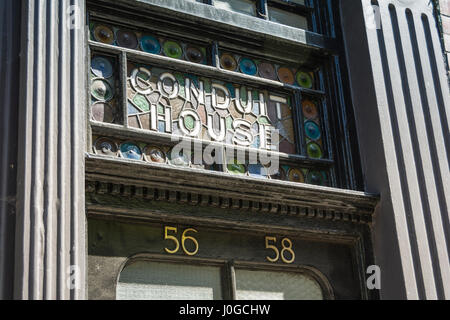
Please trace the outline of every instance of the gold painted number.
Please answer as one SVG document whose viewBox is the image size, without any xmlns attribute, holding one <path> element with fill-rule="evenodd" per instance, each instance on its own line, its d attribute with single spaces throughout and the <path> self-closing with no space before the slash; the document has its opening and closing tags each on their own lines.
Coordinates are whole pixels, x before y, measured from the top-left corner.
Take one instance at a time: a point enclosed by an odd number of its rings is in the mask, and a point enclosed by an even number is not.
<svg viewBox="0 0 450 320">
<path fill-rule="evenodd" d="M 265 239 L 265 245 L 266 249 L 270 249 L 274 251 L 275 252 L 275 256 L 274 257 L 266 256 L 266 259 L 270 262 L 274 263 L 278 261 L 280 257 L 283 262 L 287 264 L 292 264 L 295 260 L 295 254 L 293 250 L 293 244 L 291 240 L 287 238 L 283 238 L 281 242 L 282 246 L 281 253 L 279 250 L 275 245 L 277 240 L 276 241 L 276 237 L 270 237 L 266 236 Z"/>
<path fill-rule="evenodd" d="M 281 258 L 284 263 L 289 264 L 293 263 L 295 259 L 295 254 L 292 249 L 292 247 L 293 245 L 291 240 L 287 238 L 284 238 L 282 241 L 282 246 L 283 248 L 281 252 Z M 290 260 L 286 259 L 285 254 L 287 252 L 288 252 L 291 258 Z M 284 245 L 287 241 L 288 245 Z"/>
<path fill-rule="evenodd" d="M 274 237 L 266 237 L 265 239 L 266 249 L 270 249 L 274 251 L 275 253 L 275 257 L 273 258 L 266 256 L 266 259 L 270 262 L 274 262 L 278 261 L 279 257 L 279 251 L 277 247 L 273 245 L 270 245 L 269 242 L 271 241 L 275 243 L 276 242 L 276 238 Z"/>
<path fill-rule="evenodd" d="M 199 249 L 199 245 L 197 240 L 192 236 L 188 236 L 187 233 L 189 232 L 193 232 L 197 233 L 198 231 L 192 228 L 189 228 L 183 231 L 181 238 L 181 246 L 183 250 L 186 255 L 192 256 L 196 255 Z M 176 235 L 177 233 L 177 228 L 175 227 L 170 227 L 166 226 L 165 228 L 164 235 L 164 239 L 174 241 L 175 245 L 174 249 L 164 248 L 166 252 L 170 254 L 174 254 L 179 251 L 180 245 L 180 243 L 176 236 L 173 235 L 169 235 L 169 232 L 174 234 Z M 190 240 L 194 245 L 195 246 L 195 250 L 191 251 L 188 250 L 185 245 L 186 240 Z"/>
<path fill-rule="evenodd" d="M 173 227 L 167 227 L 166 225 L 165 230 L 165 235 L 164 239 L 167 240 L 173 240 L 171 241 L 175 242 L 175 249 L 171 250 L 167 248 L 165 248 L 165 251 L 170 254 L 172 254 L 176 253 L 179 249 L 179 243 L 178 239 L 174 236 L 170 235 L 168 235 L 168 232 L 174 232 L 176 235 L 177 231 L 177 228 Z"/>
<path fill-rule="evenodd" d="M 193 256 L 198 253 L 199 245 L 197 241 L 194 237 L 190 236 L 186 236 L 186 233 L 189 232 L 193 232 L 197 233 L 198 232 L 194 229 L 190 228 L 184 231 L 182 235 L 182 248 L 186 255 Z M 187 250 L 185 246 L 185 241 L 188 240 L 189 240 L 193 242 L 195 246 L 195 250 L 190 252 L 190 251 Z"/>
</svg>

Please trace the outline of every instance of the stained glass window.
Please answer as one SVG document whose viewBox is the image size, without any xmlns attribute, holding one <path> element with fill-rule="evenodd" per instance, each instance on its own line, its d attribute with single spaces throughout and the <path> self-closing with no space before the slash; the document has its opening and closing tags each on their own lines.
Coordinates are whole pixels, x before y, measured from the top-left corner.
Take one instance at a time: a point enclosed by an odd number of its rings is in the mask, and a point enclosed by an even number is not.
<svg viewBox="0 0 450 320">
<path fill-rule="evenodd" d="M 333 161 L 330 157 L 330 149 L 326 102 L 321 79 L 323 71 L 317 63 L 312 65 L 295 63 L 236 51 L 221 45 L 211 45 L 210 41 L 192 40 L 155 29 L 147 30 L 101 20 L 92 19 L 90 23 L 90 37 L 91 57 L 90 64 L 92 149 L 98 155 L 148 163 L 222 172 L 226 174 L 264 179 L 280 180 L 329 186 L 333 184 Z M 120 127 L 131 132 L 143 132 L 142 138 L 121 138 L 99 134 L 105 126 L 112 129 Z M 179 148 L 179 138 L 187 138 L 201 143 L 198 149 Z M 273 166 L 275 157 L 278 162 Z"/>
</svg>

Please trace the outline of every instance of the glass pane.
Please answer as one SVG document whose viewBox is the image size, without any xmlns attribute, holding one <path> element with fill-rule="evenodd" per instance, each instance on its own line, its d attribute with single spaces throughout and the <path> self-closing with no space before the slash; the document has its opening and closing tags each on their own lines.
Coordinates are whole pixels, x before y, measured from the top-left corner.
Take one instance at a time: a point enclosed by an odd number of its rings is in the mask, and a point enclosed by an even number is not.
<svg viewBox="0 0 450 320">
<path fill-rule="evenodd" d="M 256 15 L 256 7 L 254 3 L 254 2 L 247 0 L 214 0 L 213 3 L 215 7 L 223 9 L 230 11 L 241 13 L 254 16 Z"/>
<path fill-rule="evenodd" d="M 291 2 L 302 5 L 305 5 L 305 1 L 303 0 L 288 0 Z"/>
<path fill-rule="evenodd" d="M 287 11 L 272 7 L 269 7 L 269 20 L 275 22 L 286 25 L 298 28 L 304 29 L 308 29 L 308 25 L 307 18 L 303 16 Z"/>
<path fill-rule="evenodd" d="M 237 300 L 323 300 L 322 290 L 317 282 L 311 278 L 299 273 L 289 273 L 262 271 L 258 271 L 242 270 L 236 269 L 236 296 Z"/>
<path fill-rule="evenodd" d="M 220 267 L 211 267 L 164 263 L 151 262 L 147 261 L 138 261 L 127 266 L 121 273 L 117 287 L 116 298 L 119 300 L 214 300 L 222 299 L 221 290 Z"/>
</svg>

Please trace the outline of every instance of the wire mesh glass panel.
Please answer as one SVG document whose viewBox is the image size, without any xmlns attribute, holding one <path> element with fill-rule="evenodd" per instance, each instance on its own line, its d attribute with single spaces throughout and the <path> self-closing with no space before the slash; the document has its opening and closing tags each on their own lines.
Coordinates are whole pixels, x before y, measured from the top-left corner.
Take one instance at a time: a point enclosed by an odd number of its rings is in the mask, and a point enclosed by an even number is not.
<svg viewBox="0 0 450 320">
<path fill-rule="evenodd" d="M 215 7 L 223 9 L 230 11 L 241 13 L 254 16 L 256 15 L 256 7 L 253 1 L 245 0 L 214 0 L 213 3 Z"/>
<path fill-rule="evenodd" d="M 116 298 L 119 300 L 217 300 L 222 299 L 221 286 L 220 267 L 197 266 L 180 264 L 163 263 L 144 261 L 137 261 L 125 267 L 121 274 L 117 285 Z"/>
<path fill-rule="evenodd" d="M 293 27 L 298 28 L 304 29 L 308 29 L 308 22 L 306 17 L 301 15 L 297 14 L 284 10 L 279 9 L 274 7 L 270 7 L 268 8 L 269 16 L 269 20 L 275 22 Z"/>
<path fill-rule="evenodd" d="M 260 271 L 235 269 L 236 281 L 236 296 L 237 300 L 323 300 L 323 294 L 320 285 L 313 279 L 303 274 L 297 273 L 291 273 L 264 271 Z"/>
</svg>

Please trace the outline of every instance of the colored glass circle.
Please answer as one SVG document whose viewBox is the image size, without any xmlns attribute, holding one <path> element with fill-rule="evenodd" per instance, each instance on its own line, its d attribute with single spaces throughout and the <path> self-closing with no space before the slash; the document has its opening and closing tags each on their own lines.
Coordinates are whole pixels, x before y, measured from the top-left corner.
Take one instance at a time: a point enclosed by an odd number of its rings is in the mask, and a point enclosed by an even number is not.
<svg viewBox="0 0 450 320">
<path fill-rule="evenodd" d="M 164 152 L 159 148 L 155 147 L 146 147 L 144 150 L 145 159 L 149 162 L 164 163 L 166 162 L 166 156 Z"/>
<path fill-rule="evenodd" d="M 161 50 L 161 46 L 159 42 L 155 37 L 147 35 L 141 37 L 140 42 L 141 49 L 145 52 L 153 54 L 159 54 Z"/>
<path fill-rule="evenodd" d="M 100 101 L 109 101 L 113 96 L 113 90 L 109 83 L 106 81 L 102 79 L 97 79 L 92 82 L 91 89 L 91 93 L 94 98 Z"/>
<path fill-rule="evenodd" d="M 108 27 L 104 25 L 99 25 L 95 27 L 94 32 L 94 36 L 95 40 L 106 44 L 110 44 L 110 45 L 114 43 L 114 34 L 112 30 Z"/>
<path fill-rule="evenodd" d="M 103 122 L 108 123 L 113 123 L 114 121 L 114 113 L 113 109 L 110 105 L 106 103 L 99 102 L 94 104 L 93 104 L 91 109 L 92 115 L 92 119 L 95 121 Z"/>
<path fill-rule="evenodd" d="M 319 159 L 323 157 L 323 153 L 321 148 L 318 144 L 314 142 L 311 142 L 307 144 L 307 153 L 309 157 L 315 159 Z"/>
<path fill-rule="evenodd" d="M 199 49 L 194 47 L 188 47 L 186 50 L 186 56 L 187 60 L 195 63 L 199 63 L 203 62 L 204 58 L 203 52 Z"/>
<path fill-rule="evenodd" d="M 250 176 L 261 178 L 267 178 L 267 169 L 263 166 L 260 164 L 249 164 L 248 167 L 248 171 Z"/>
<path fill-rule="evenodd" d="M 258 65 L 258 67 L 259 75 L 264 78 L 272 80 L 277 80 L 277 77 L 275 69 L 273 65 L 269 63 L 265 62 L 263 62 Z"/>
<path fill-rule="evenodd" d="M 289 68 L 285 67 L 282 67 L 278 69 L 278 77 L 281 82 L 288 84 L 294 84 L 295 78 L 294 80 L 294 76 L 292 72 Z"/>
<path fill-rule="evenodd" d="M 186 115 L 183 120 L 184 120 L 184 124 L 186 128 L 190 131 L 194 130 L 196 121 L 194 117 L 191 115 Z"/>
<path fill-rule="evenodd" d="M 189 156 L 184 153 L 178 152 L 180 153 L 176 153 L 172 150 L 170 153 L 169 151 L 168 157 L 170 164 L 177 166 L 189 166 L 190 160 L 189 161 Z"/>
<path fill-rule="evenodd" d="M 116 156 L 118 150 L 116 145 L 112 140 L 105 138 L 99 138 L 95 143 L 94 148 L 96 153 L 98 154 L 112 156 Z"/>
<path fill-rule="evenodd" d="M 257 71 L 257 69 L 256 65 L 253 61 L 253 60 L 246 58 L 244 58 L 240 60 L 239 66 L 242 73 L 249 75 L 256 75 Z"/>
<path fill-rule="evenodd" d="M 311 121 L 306 121 L 304 127 L 305 125 L 305 131 L 307 136 L 313 140 L 316 140 L 320 138 L 321 136 L 321 132 L 319 127 L 315 122 Z"/>
<path fill-rule="evenodd" d="M 123 156 L 124 157 L 130 159 L 136 160 L 140 160 L 142 156 L 142 154 L 140 148 L 136 145 L 132 143 L 124 143 L 120 145 L 120 150 Z"/>
<path fill-rule="evenodd" d="M 240 163 L 236 160 L 234 160 L 226 166 L 229 173 L 240 175 L 244 175 L 246 172 L 246 166 Z"/>
<path fill-rule="evenodd" d="M 91 67 L 92 71 L 96 77 L 108 78 L 112 76 L 113 72 L 113 67 L 109 60 L 103 57 L 94 57 L 91 62 Z"/>
<path fill-rule="evenodd" d="M 313 86 L 313 80 L 310 74 L 306 72 L 299 71 L 296 75 L 296 78 L 298 85 L 304 88 L 311 89 Z"/>
<path fill-rule="evenodd" d="M 310 171 L 307 176 L 307 183 L 311 184 L 320 185 L 324 185 L 325 183 L 326 177 L 324 173 L 319 171 Z"/>
<path fill-rule="evenodd" d="M 308 100 L 304 100 L 302 104 L 303 113 L 306 118 L 311 119 L 316 118 L 318 114 L 318 110 L 315 104 L 312 102 Z"/>
<path fill-rule="evenodd" d="M 116 35 L 117 37 L 117 43 L 119 46 L 131 49 L 135 49 L 138 45 L 138 41 L 136 36 L 134 32 L 127 30 L 118 30 Z"/>
<path fill-rule="evenodd" d="M 286 180 L 286 173 L 285 171 L 281 166 L 278 171 L 279 172 L 277 172 L 271 176 L 272 179 L 281 180 Z"/>
<path fill-rule="evenodd" d="M 163 46 L 163 48 L 165 55 L 171 58 L 178 59 L 179 59 L 182 57 L 183 53 L 183 51 L 180 45 L 177 43 L 173 41 L 166 41 Z"/>
<path fill-rule="evenodd" d="M 223 54 L 220 59 L 220 64 L 223 69 L 230 71 L 235 71 L 237 67 L 237 63 L 233 56 L 232 56 L 229 54 Z"/>
<path fill-rule="evenodd" d="M 304 176 L 302 171 L 298 169 L 290 169 L 288 175 L 288 180 L 293 182 L 302 183 L 304 182 Z"/>
</svg>

